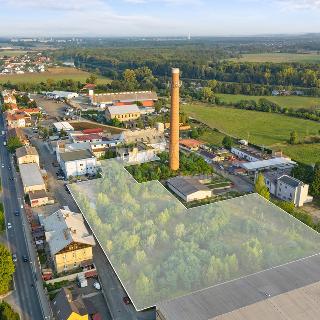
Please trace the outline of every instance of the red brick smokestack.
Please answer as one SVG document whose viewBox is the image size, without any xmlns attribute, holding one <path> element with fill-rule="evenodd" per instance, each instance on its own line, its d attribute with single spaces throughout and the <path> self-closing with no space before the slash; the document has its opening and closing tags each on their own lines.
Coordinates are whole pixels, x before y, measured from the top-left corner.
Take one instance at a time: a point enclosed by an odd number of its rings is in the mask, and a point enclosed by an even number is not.
<svg viewBox="0 0 320 320">
<path fill-rule="evenodd" d="M 180 96 L 179 98 L 180 78 L 180 72 L 178 68 L 173 68 L 172 71 L 171 97 L 171 109 L 170 132 L 170 138 L 169 155 L 169 159 L 170 169 L 175 171 L 179 169 L 179 111 L 179 104 Z"/>
</svg>

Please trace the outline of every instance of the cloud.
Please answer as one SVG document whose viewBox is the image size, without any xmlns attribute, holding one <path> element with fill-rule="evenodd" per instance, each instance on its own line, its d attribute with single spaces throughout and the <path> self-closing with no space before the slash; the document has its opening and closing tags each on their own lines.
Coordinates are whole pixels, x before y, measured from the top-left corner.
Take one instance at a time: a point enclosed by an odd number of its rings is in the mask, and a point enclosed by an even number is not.
<svg viewBox="0 0 320 320">
<path fill-rule="evenodd" d="M 289 9 L 295 10 L 302 9 L 320 9 L 320 0 L 278 0 L 276 1 L 284 7 L 284 8 Z"/>
</svg>

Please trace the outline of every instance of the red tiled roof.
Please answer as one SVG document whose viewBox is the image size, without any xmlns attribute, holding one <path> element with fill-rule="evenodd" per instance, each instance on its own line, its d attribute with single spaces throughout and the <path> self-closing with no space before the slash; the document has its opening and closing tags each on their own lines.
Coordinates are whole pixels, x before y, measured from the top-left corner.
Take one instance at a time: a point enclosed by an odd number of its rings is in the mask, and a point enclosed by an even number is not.
<svg viewBox="0 0 320 320">
<path fill-rule="evenodd" d="M 194 139 L 183 139 L 179 141 L 179 145 L 180 144 L 186 147 L 191 148 L 196 148 L 198 147 L 203 143 L 199 141 Z"/>
<path fill-rule="evenodd" d="M 40 113 L 40 109 L 38 108 L 29 108 L 27 109 L 21 109 L 21 110 L 30 114 Z"/>
<path fill-rule="evenodd" d="M 103 132 L 103 129 L 101 128 L 94 128 L 90 129 L 86 129 L 82 130 L 83 135 L 84 134 L 88 134 L 101 133 Z"/>
<path fill-rule="evenodd" d="M 74 136 L 74 139 L 77 141 L 82 141 L 91 140 L 102 139 L 102 137 L 100 135 L 96 134 L 83 134 L 85 135 Z"/>
</svg>

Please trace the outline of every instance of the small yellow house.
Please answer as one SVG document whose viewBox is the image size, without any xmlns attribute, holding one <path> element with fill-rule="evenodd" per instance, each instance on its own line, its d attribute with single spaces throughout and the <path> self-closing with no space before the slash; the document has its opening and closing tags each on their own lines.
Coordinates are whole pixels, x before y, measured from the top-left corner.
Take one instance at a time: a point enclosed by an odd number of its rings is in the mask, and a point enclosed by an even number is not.
<svg viewBox="0 0 320 320">
<path fill-rule="evenodd" d="M 54 313 L 56 320 L 89 320 L 96 312 L 94 305 L 88 300 L 83 299 L 80 297 L 75 297 L 70 290 L 66 288 L 62 288 L 55 298 L 52 302 L 52 309 Z"/>
<path fill-rule="evenodd" d="M 36 149 L 37 148 L 35 148 L 31 146 L 24 146 L 16 149 L 16 153 L 17 163 L 20 164 L 37 163 L 39 166 L 39 155 Z"/>
<path fill-rule="evenodd" d="M 122 106 L 110 106 L 106 108 L 105 115 L 106 119 L 109 120 L 116 119 L 120 121 L 120 122 L 124 122 L 137 119 L 141 117 L 141 112 L 137 105 L 126 105 Z"/>
<path fill-rule="evenodd" d="M 92 260 L 92 247 L 96 244 L 93 236 L 89 234 L 88 230 L 85 225 L 82 215 L 78 213 L 74 213 L 70 211 L 61 209 L 59 210 L 43 220 L 43 224 L 44 226 L 46 239 L 57 273 L 66 272 L 78 268 L 83 264 L 81 263 Z"/>
</svg>

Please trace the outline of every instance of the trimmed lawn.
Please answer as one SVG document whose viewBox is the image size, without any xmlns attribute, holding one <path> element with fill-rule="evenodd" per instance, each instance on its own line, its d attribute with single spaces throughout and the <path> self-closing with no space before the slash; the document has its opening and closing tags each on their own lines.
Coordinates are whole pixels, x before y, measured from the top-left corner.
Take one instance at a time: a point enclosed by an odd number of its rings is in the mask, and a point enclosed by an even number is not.
<svg viewBox="0 0 320 320">
<path fill-rule="evenodd" d="M 320 123 L 302 119 L 294 118 L 282 115 L 221 107 L 207 106 L 199 104 L 184 105 L 182 108 L 188 115 L 205 123 L 209 126 L 238 138 L 249 139 L 250 142 L 270 147 L 276 149 L 283 149 L 286 154 L 296 160 L 307 163 L 313 163 L 320 159 L 320 144 L 300 145 L 291 146 L 286 144 L 292 130 L 296 130 L 300 139 L 308 135 L 317 135 L 320 129 Z M 208 142 L 211 143 L 210 138 L 208 136 Z"/>
<path fill-rule="evenodd" d="M 220 94 L 216 95 L 221 98 L 224 102 L 229 103 L 235 103 L 241 100 L 252 100 L 257 101 L 262 98 L 265 98 L 275 103 L 276 103 L 282 107 L 293 108 L 293 109 L 306 108 L 306 109 L 315 107 L 320 108 L 320 98 L 312 97 L 289 96 L 252 96 L 246 95 Z"/>
<path fill-rule="evenodd" d="M 90 73 L 88 72 L 73 68 L 63 67 L 59 67 L 55 68 L 52 68 L 45 72 L 41 73 L 34 73 L 7 75 L 0 75 L 0 83 L 4 83 L 8 81 L 12 83 L 36 83 L 45 82 L 49 79 L 56 81 L 66 79 L 71 79 L 75 81 L 79 81 L 85 84 L 85 80 L 90 76 Z M 100 76 L 99 75 L 97 83 L 101 84 L 110 82 L 110 79 Z"/>
<path fill-rule="evenodd" d="M 279 63 L 294 62 L 298 62 L 315 63 L 320 62 L 320 55 L 315 52 L 309 52 L 304 54 L 294 53 L 270 53 L 248 54 L 243 54 L 241 58 L 237 59 L 237 58 L 230 59 L 231 61 L 240 62 L 249 62 L 262 63 L 266 62 Z"/>
</svg>

